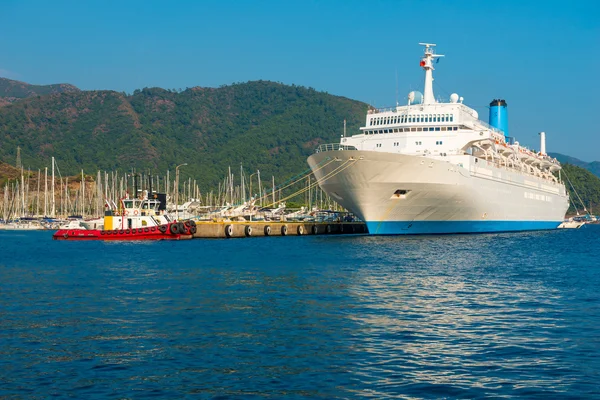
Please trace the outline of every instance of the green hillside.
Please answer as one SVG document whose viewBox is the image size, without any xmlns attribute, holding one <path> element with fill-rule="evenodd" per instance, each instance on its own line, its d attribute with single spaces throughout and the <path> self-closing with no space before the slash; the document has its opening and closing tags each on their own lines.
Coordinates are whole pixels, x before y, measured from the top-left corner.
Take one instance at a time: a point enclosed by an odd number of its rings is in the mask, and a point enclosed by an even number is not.
<svg viewBox="0 0 600 400">
<path fill-rule="evenodd" d="M 63 175 L 78 173 L 81 168 L 93 175 L 98 170 L 138 170 L 163 175 L 168 168 L 172 171 L 177 164 L 188 163 L 181 171 L 183 178 L 194 177 L 203 189 L 216 186 L 226 174 L 229 165 L 237 172 L 241 162 L 247 172 L 260 169 L 262 177 L 269 180 L 271 175 L 282 181 L 307 169 L 306 159 L 320 143 L 338 141 L 346 118 L 348 132 L 356 132 L 363 121 L 367 108 L 366 104 L 299 86 L 290 86 L 264 81 L 257 81 L 216 88 L 191 88 L 179 93 L 154 87 L 138 90 L 131 95 L 108 91 L 65 92 L 27 98 L 0 108 L 0 160 L 14 165 L 17 145 L 21 147 L 23 166 L 34 170 L 50 165 L 51 156 L 55 157 Z"/>
<path fill-rule="evenodd" d="M 583 212 L 583 203 L 588 210 L 592 209 L 595 214 L 600 214 L 600 178 L 583 168 L 568 163 L 563 165 L 562 177 L 569 191 L 571 199 L 571 205 L 567 214 L 575 214 L 575 208 L 581 213 Z"/>
</svg>

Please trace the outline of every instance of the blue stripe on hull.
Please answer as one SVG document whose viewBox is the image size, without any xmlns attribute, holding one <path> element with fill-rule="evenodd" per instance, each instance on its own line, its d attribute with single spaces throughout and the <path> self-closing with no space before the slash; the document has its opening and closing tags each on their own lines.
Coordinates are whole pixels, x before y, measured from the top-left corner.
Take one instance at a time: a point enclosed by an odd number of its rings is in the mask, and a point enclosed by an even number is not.
<svg viewBox="0 0 600 400">
<path fill-rule="evenodd" d="M 436 234 L 469 233 L 503 232 L 516 231 L 545 230 L 556 229 L 561 222 L 553 221 L 415 221 L 411 222 L 407 221 L 368 221 L 366 224 L 370 234 L 383 235 L 422 234 Z"/>
</svg>

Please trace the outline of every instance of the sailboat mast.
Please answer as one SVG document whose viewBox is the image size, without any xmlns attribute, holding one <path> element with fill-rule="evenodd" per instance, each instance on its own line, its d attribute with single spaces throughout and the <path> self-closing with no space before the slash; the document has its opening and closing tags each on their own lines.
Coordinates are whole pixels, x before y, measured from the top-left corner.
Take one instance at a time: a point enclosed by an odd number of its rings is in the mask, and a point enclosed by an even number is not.
<svg viewBox="0 0 600 400">
<path fill-rule="evenodd" d="M 55 160 L 53 156 L 52 159 L 52 176 L 51 197 L 51 217 L 54 218 L 55 216 L 55 195 L 54 191 L 55 185 Z"/>
<path fill-rule="evenodd" d="M 48 169 L 49 168 L 45 167 L 45 184 L 44 203 L 44 216 L 46 217 L 48 216 L 47 209 L 47 200 L 48 178 Z"/>
<path fill-rule="evenodd" d="M 40 193 L 41 175 L 41 171 L 42 170 L 38 169 L 37 192 L 36 201 L 36 216 L 39 216 L 40 202 Z"/>
</svg>

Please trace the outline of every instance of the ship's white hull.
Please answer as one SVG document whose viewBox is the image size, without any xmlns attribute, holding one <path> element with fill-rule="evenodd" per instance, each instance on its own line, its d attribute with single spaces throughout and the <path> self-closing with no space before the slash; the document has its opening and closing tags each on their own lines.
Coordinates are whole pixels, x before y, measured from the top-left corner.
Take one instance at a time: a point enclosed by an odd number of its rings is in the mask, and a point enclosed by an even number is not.
<svg viewBox="0 0 600 400">
<path fill-rule="evenodd" d="M 343 150 L 316 153 L 308 158 L 308 162 L 323 190 L 341 205 L 365 221 L 371 234 L 431 234 L 512 231 L 554 229 L 562 223 L 569 203 L 564 185 L 467 155 L 440 157 L 429 157 L 372 151 Z"/>
</svg>

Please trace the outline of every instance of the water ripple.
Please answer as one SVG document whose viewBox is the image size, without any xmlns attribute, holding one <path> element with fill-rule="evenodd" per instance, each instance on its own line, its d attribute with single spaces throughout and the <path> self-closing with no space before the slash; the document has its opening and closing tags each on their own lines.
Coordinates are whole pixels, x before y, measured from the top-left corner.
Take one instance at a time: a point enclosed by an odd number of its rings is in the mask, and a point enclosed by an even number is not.
<svg viewBox="0 0 600 400">
<path fill-rule="evenodd" d="M 320 236 L 170 243 L 53 243 L 46 233 L 0 234 L 4 248 L 0 260 L 0 397 L 156 398 L 409 398 L 600 398 L 600 309 L 597 226 L 580 230 L 510 234 L 407 237 Z"/>
</svg>

